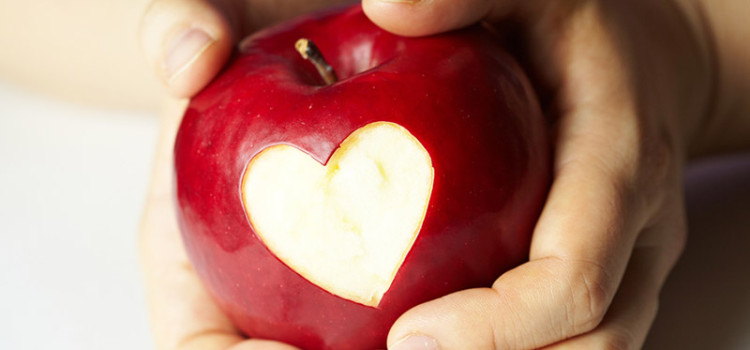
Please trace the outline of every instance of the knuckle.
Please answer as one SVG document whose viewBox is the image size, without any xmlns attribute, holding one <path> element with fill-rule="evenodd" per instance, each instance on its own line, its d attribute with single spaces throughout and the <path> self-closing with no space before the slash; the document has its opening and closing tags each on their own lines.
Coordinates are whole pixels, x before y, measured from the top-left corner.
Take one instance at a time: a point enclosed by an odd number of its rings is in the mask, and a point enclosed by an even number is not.
<svg viewBox="0 0 750 350">
<path fill-rule="evenodd" d="M 608 309 L 612 296 L 609 279 L 605 269 L 602 265 L 588 261 L 577 261 L 576 272 L 571 276 L 570 286 L 571 300 L 568 312 L 568 319 L 573 328 L 574 334 L 581 334 L 592 330 L 600 324 Z"/>
<path fill-rule="evenodd" d="M 644 168 L 650 170 L 646 172 L 646 179 L 656 183 L 662 183 L 668 180 L 672 171 L 677 166 L 677 152 L 675 146 L 665 137 L 657 137 L 651 141 L 651 145 L 645 153 L 644 158 Z"/>
<path fill-rule="evenodd" d="M 642 146 L 636 166 L 639 170 L 635 176 L 634 183 L 638 189 L 646 208 L 654 209 L 666 200 L 668 196 L 668 191 L 673 188 L 674 184 L 680 183 L 679 175 L 680 159 L 677 148 L 672 140 L 665 135 L 659 135 L 659 137 L 653 137 L 648 139 Z"/>
</svg>

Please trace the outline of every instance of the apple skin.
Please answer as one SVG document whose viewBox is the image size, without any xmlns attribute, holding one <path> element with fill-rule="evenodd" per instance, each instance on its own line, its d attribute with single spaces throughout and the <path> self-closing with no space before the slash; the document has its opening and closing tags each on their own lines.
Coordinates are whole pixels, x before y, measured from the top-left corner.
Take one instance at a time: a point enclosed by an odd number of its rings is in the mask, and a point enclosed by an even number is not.
<svg viewBox="0 0 750 350">
<path fill-rule="evenodd" d="M 413 306 L 459 290 L 490 286 L 502 273 L 526 261 L 532 232 L 547 194 L 551 177 L 549 143 L 546 125 L 535 96 L 521 68 L 487 29 L 477 26 L 450 33 L 423 38 L 404 38 L 385 32 L 369 21 L 358 5 L 309 16 L 259 32 L 244 41 L 224 71 L 189 103 L 177 136 L 174 150 L 178 221 L 188 255 L 210 294 L 240 330 L 248 336 L 278 340 L 307 349 L 361 349 L 384 348 L 388 329 L 399 316 Z M 279 144 L 293 145 L 323 164 L 349 134 L 362 126 L 377 121 L 391 121 L 409 130 L 430 154 L 434 170 L 433 190 L 419 235 L 377 308 L 365 306 L 336 296 L 307 281 L 275 257 L 254 232 L 243 207 L 241 181 L 248 162 L 266 147 Z M 315 68 L 294 50 L 294 42 L 302 36 L 313 40 L 338 74 L 340 81 L 325 87 Z"/>
</svg>

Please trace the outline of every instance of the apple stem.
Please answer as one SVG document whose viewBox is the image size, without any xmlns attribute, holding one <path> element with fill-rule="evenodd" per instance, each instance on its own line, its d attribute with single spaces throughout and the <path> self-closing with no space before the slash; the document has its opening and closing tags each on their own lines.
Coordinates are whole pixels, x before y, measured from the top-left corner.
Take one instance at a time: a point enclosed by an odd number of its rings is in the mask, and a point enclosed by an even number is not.
<svg viewBox="0 0 750 350">
<path fill-rule="evenodd" d="M 336 74 L 331 66 L 327 62 L 318 48 L 313 42 L 305 38 L 300 38 L 295 44 L 296 49 L 304 59 L 311 61 L 327 85 L 330 85 L 338 81 Z"/>
</svg>

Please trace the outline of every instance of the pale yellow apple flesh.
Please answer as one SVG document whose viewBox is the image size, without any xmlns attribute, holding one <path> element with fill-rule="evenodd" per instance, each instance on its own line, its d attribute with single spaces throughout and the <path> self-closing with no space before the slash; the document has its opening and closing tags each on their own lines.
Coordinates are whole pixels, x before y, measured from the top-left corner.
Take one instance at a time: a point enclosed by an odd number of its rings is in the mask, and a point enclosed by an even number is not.
<svg viewBox="0 0 750 350">
<path fill-rule="evenodd" d="M 434 172 L 429 154 L 417 139 L 403 127 L 389 122 L 376 122 L 357 129 L 345 139 L 324 166 L 302 151 L 287 145 L 277 145 L 266 148 L 249 162 L 243 178 L 242 191 L 246 212 L 255 231 L 272 253 L 288 266 L 309 281 L 333 294 L 367 306 L 376 307 L 387 290 L 417 237 L 424 219 L 432 189 Z"/>
</svg>

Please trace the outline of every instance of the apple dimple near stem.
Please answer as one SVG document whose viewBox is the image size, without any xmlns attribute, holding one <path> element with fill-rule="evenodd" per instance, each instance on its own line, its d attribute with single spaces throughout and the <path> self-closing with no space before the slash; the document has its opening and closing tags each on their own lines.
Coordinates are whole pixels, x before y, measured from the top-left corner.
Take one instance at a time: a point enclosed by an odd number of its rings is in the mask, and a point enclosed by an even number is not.
<svg viewBox="0 0 750 350">
<path fill-rule="evenodd" d="M 331 66 L 327 62 L 320 51 L 314 43 L 308 39 L 304 38 L 299 38 L 295 44 L 295 48 L 303 58 L 313 63 L 321 77 L 322 77 L 326 85 L 330 85 L 338 81 L 337 75 Z"/>
</svg>

